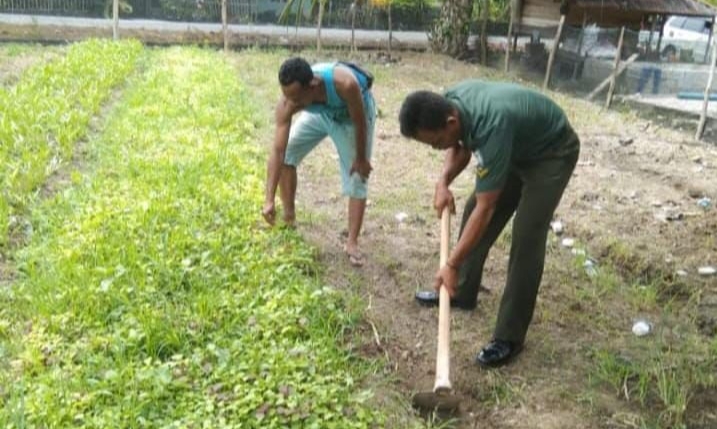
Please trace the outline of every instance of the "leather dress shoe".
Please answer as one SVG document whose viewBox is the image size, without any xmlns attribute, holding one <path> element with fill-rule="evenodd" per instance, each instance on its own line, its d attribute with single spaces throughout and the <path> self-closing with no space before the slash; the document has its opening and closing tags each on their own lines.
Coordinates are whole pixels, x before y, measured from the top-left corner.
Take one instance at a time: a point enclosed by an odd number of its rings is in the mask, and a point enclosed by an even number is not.
<svg viewBox="0 0 717 429">
<path fill-rule="evenodd" d="M 439 305 L 439 293 L 432 291 L 420 291 L 415 294 L 415 299 L 420 305 L 428 307 L 434 307 Z M 466 310 L 472 310 L 476 308 L 478 302 L 474 301 L 471 303 L 455 300 L 457 299 L 450 299 L 450 307 Z"/>
<path fill-rule="evenodd" d="M 484 367 L 498 367 L 506 364 L 509 362 L 522 351 L 523 345 L 503 340 L 495 339 L 483 347 L 476 357 L 476 363 Z"/>
</svg>

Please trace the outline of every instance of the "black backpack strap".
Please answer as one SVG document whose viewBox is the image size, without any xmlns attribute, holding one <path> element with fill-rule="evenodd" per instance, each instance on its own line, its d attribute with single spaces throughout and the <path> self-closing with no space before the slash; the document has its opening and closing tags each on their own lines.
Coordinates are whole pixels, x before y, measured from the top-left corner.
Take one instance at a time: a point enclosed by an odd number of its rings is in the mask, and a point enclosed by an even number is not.
<svg viewBox="0 0 717 429">
<path fill-rule="evenodd" d="M 367 89 L 371 89 L 373 82 L 374 78 L 373 74 L 358 64 L 354 62 L 348 61 L 339 61 L 338 64 L 345 66 L 363 75 L 366 79 L 366 83 Z"/>
</svg>

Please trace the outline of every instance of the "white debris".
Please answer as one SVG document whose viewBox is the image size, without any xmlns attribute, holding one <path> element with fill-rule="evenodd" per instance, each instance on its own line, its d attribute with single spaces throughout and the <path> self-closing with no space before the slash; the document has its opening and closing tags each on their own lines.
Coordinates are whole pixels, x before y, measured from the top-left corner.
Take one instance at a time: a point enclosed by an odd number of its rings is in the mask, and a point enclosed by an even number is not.
<svg viewBox="0 0 717 429">
<path fill-rule="evenodd" d="M 698 200 L 697 204 L 702 208 L 705 209 L 705 210 L 710 208 L 712 202 L 710 198 L 706 197 L 704 197 L 699 200 Z"/>
<path fill-rule="evenodd" d="M 558 221 L 552 221 L 550 225 L 554 233 L 559 236 L 560 235 L 564 232 L 564 226 L 562 222 Z"/>
<path fill-rule="evenodd" d="M 586 256 L 587 254 L 586 250 L 584 249 L 573 248 L 571 251 L 572 254 L 578 256 Z"/>
<path fill-rule="evenodd" d="M 706 267 L 701 267 L 698 269 L 698 273 L 703 276 L 711 276 L 716 274 L 717 272 L 717 268 L 710 266 L 704 266 Z"/>
<path fill-rule="evenodd" d="M 594 261 L 590 259 L 586 259 L 583 265 L 584 269 L 586 273 L 589 277 L 594 277 L 598 274 L 596 265 Z"/>
<path fill-rule="evenodd" d="M 395 215 L 395 219 L 400 223 L 403 223 L 409 217 L 407 213 L 404 212 L 400 212 Z"/>
<path fill-rule="evenodd" d="M 686 277 L 688 274 L 688 272 L 684 270 L 678 270 L 677 272 L 676 270 L 676 275 L 682 277 Z"/>
<path fill-rule="evenodd" d="M 574 239 L 570 238 L 564 238 L 561 243 L 563 247 L 570 248 L 572 248 L 573 247 L 575 242 Z"/>
<path fill-rule="evenodd" d="M 635 322 L 632 328 L 632 331 L 634 335 L 641 337 L 646 335 L 650 333 L 652 328 L 651 324 L 646 321 L 642 320 L 638 320 L 640 321 Z"/>
</svg>

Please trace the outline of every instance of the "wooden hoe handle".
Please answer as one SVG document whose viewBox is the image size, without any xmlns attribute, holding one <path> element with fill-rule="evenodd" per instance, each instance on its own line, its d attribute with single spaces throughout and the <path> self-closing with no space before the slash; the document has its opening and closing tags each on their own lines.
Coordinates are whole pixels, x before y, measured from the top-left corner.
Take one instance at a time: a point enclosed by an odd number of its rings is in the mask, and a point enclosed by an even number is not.
<svg viewBox="0 0 717 429">
<path fill-rule="evenodd" d="M 436 376 L 434 388 L 434 392 L 439 393 L 451 390 L 450 373 L 450 297 L 445 287 L 441 286 L 440 290 L 439 303 L 438 344 L 437 350 L 436 369 Z M 447 206 L 442 212 L 441 223 L 440 268 L 446 264 L 448 258 L 450 241 L 450 210 Z"/>
</svg>

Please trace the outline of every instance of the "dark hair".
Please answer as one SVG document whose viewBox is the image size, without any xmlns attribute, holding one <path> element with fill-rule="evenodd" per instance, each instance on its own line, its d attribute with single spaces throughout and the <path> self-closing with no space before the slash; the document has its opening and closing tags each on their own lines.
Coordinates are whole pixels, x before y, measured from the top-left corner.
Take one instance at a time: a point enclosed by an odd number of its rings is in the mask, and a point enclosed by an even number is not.
<svg viewBox="0 0 717 429">
<path fill-rule="evenodd" d="M 293 57 L 284 61 L 280 68 L 278 76 L 280 84 L 284 86 L 290 85 L 295 82 L 299 82 L 300 86 L 308 86 L 314 76 L 313 72 L 309 63 L 301 57 Z"/>
<path fill-rule="evenodd" d="M 428 91 L 417 91 L 408 95 L 403 102 L 399 115 L 400 130 L 402 135 L 411 138 L 415 137 L 418 130 L 434 131 L 442 129 L 446 126 L 448 116 L 453 112 L 454 108 L 453 104 L 444 97 L 436 93 Z"/>
</svg>

